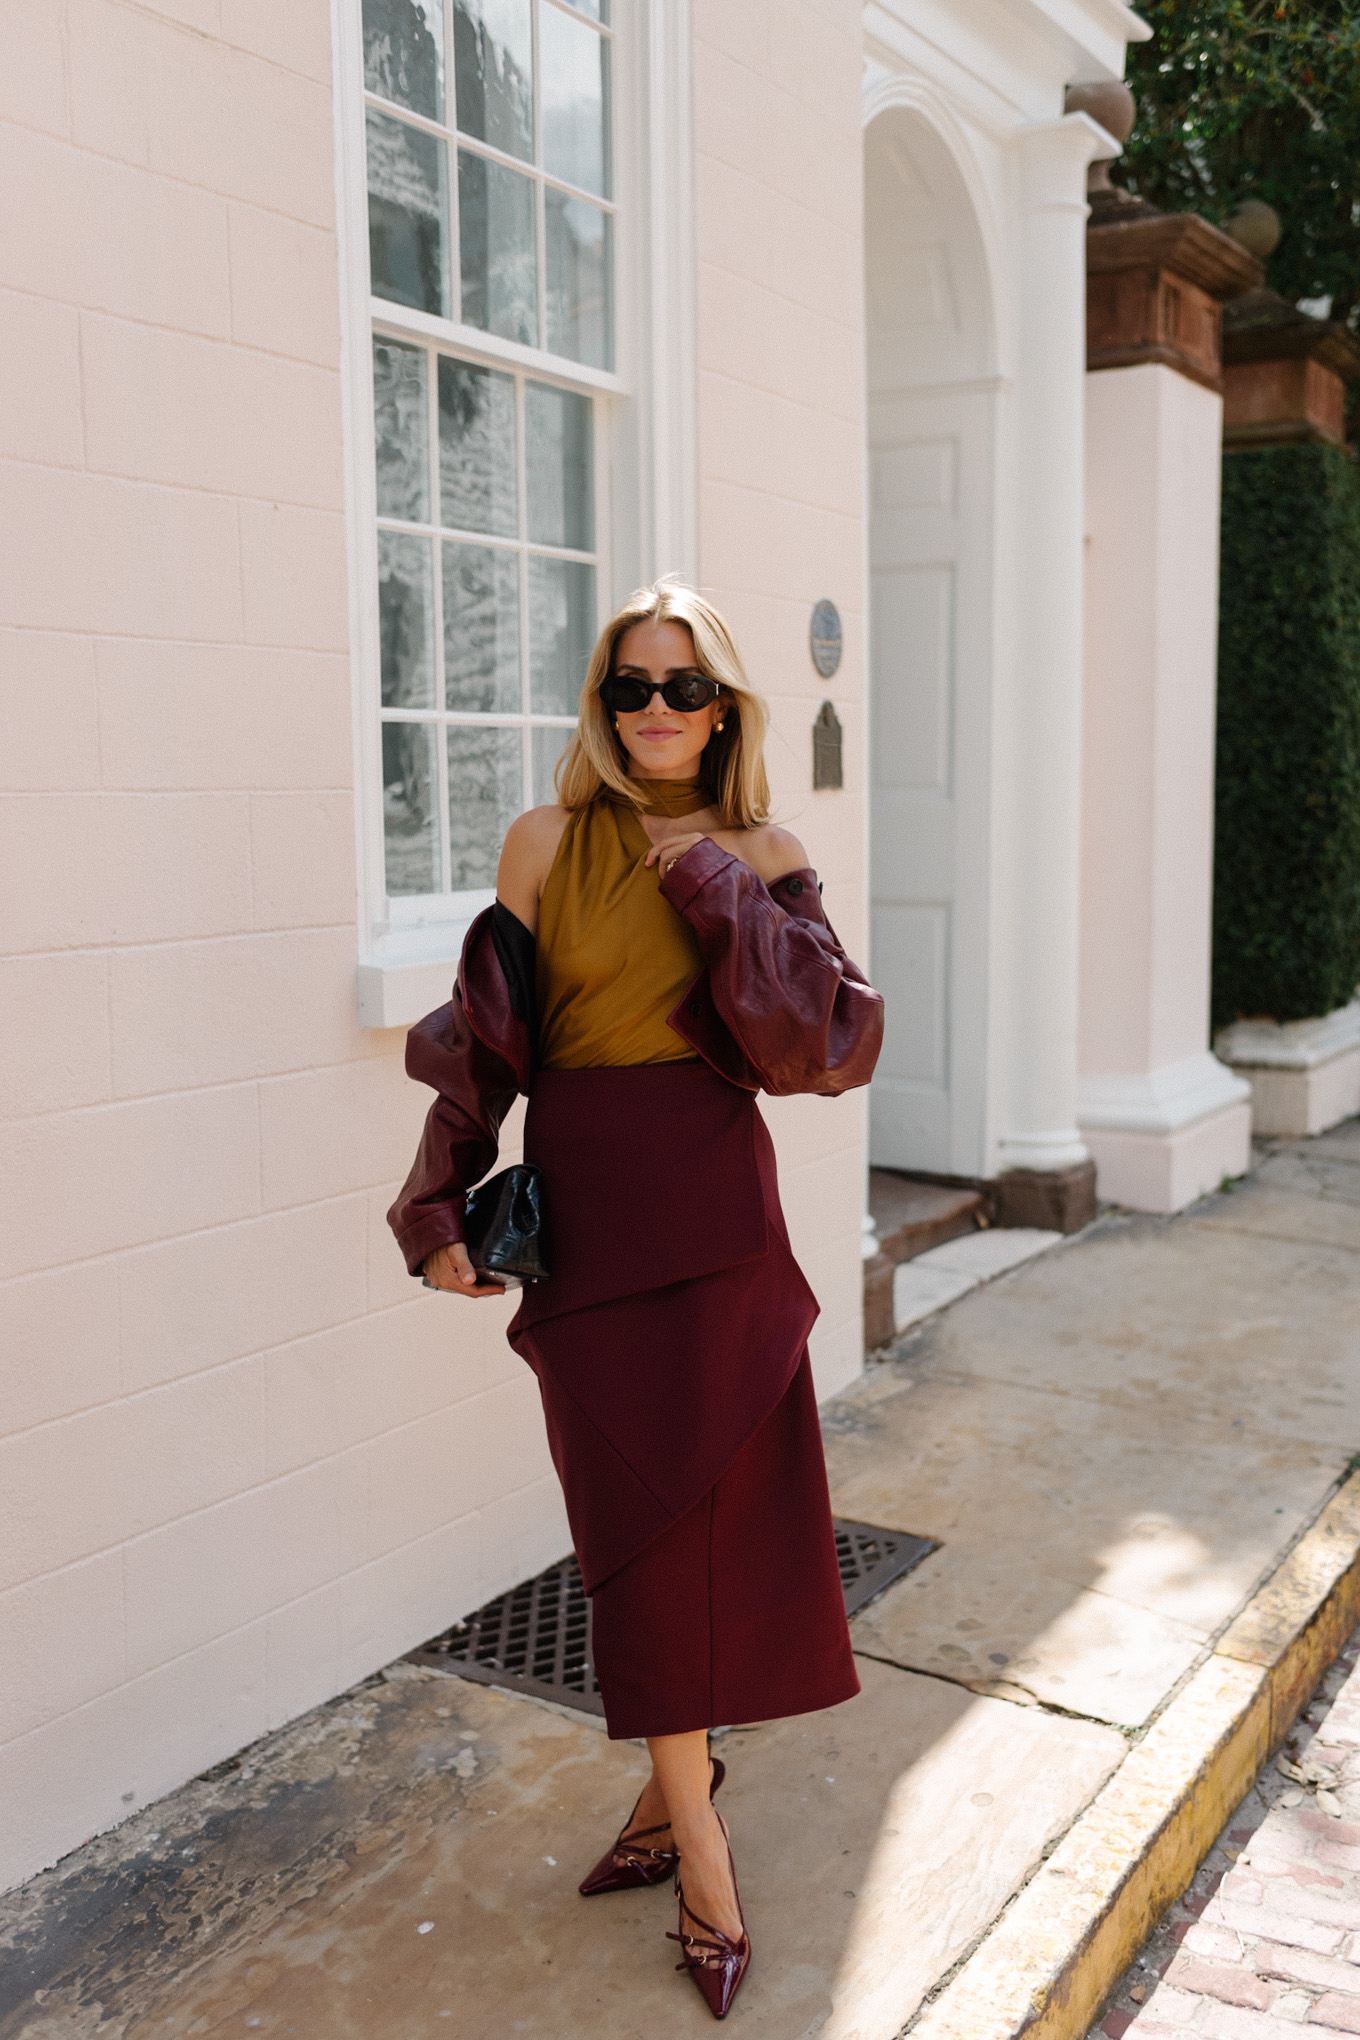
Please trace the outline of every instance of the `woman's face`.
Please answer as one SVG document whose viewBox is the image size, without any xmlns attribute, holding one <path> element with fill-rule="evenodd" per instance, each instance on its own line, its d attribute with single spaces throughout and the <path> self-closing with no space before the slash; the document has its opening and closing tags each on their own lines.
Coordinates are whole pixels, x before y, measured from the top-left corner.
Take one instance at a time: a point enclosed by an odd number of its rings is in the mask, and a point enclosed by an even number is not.
<svg viewBox="0 0 1360 2040">
<path fill-rule="evenodd" d="M 724 698 L 689 713 L 673 711 L 656 692 L 645 707 L 635 712 L 611 716 L 629 758 L 632 777 L 687 779 L 697 777 L 700 758 L 715 724 L 724 717 Z M 652 681 L 658 687 L 667 679 L 698 670 L 694 644 L 688 627 L 674 621 L 659 622 L 651 619 L 635 624 L 622 634 L 616 646 L 612 671 L 618 675 Z"/>
</svg>

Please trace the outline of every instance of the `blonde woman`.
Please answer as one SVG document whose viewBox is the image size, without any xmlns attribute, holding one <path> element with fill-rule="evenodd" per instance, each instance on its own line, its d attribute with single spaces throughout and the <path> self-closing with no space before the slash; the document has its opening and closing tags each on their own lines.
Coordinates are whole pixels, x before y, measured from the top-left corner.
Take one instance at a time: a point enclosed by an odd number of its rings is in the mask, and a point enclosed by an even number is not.
<svg viewBox="0 0 1360 2040">
<path fill-rule="evenodd" d="M 796 838 L 771 823 L 762 748 L 768 718 L 721 616 L 692 590 L 668 580 L 634 594 L 602 632 L 585 679 L 577 732 L 559 768 L 560 803 L 524 814 L 507 832 L 494 904 L 469 930 L 453 1001 L 411 1031 L 406 1067 L 438 1091 L 412 1173 L 389 1217 L 412 1273 L 469 1299 L 502 1292 L 474 1272 L 463 1241 L 464 1193 L 494 1165 L 500 1121 L 520 1090 L 528 1094 L 524 1157 L 542 1170 L 552 1278 L 528 1289 L 507 1336 L 536 1374 L 593 1620 L 594 1660 L 611 1738 L 646 1738 L 654 1769 L 620 1836 L 580 1886 L 586 1896 L 677 1880 L 681 1958 L 717 2018 L 725 2016 L 751 1955 L 725 1826 L 712 1804 L 724 1767 L 708 1756 L 708 1729 L 825 1708 L 859 1691 L 845 1620 L 806 1342 L 818 1308 L 790 1250 L 757 1092 L 833 1095 L 869 1081 L 882 1036 L 882 1002 L 843 951 L 822 912 L 817 881 Z"/>
</svg>

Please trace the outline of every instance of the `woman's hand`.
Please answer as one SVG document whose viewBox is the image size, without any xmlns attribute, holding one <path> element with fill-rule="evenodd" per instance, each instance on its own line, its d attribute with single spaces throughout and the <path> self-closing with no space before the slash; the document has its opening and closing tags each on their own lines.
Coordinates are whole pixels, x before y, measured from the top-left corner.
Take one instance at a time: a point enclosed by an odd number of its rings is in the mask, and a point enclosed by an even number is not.
<svg viewBox="0 0 1360 2040">
<path fill-rule="evenodd" d="M 706 831 L 665 838 L 650 849 L 645 860 L 645 866 L 657 865 L 659 878 L 664 879 L 678 860 L 694 845 L 706 839 Z"/>
<path fill-rule="evenodd" d="M 454 1293 L 473 1297 L 500 1296 L 506 1293 L 503 1284 L 480 1282 L 463 1243 L 456 1242 L 437 1249 L 423 1263 L 422 1272 L 427 1283 L 432 1287 Z"/>
</svg>

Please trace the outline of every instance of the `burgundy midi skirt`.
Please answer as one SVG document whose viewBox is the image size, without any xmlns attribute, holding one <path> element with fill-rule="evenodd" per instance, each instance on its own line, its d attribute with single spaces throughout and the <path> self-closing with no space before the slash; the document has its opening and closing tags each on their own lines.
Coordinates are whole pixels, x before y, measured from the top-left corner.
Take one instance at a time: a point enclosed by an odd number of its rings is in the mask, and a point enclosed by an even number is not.
<svg viewBox="0 0 1360 2040">
<path fill-rule="evenodd" d="M 753 1098 L 700 1063 L 537 1073 L 531 1084 L 524 1153 L 543 1173 L 550 1279 L 527 1290 L 507 1336 L 536 1374 L 586 1593 L 592 1598 L 594 1658 L 611 1738 L 659 1735 L 780 1717 L 834 1705 L 859 1691 L 845 1619 L 807 1344 L 818 1306 L 792 1255 L 780 1207 L 772 1142 Z"/>
</svg>

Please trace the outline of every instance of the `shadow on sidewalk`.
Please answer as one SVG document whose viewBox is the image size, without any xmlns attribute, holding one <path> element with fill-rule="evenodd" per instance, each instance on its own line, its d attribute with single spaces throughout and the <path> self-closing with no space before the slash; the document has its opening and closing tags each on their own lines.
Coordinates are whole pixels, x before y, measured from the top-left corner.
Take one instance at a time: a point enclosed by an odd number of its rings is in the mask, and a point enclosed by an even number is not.
<svg viewBox="0 0 1360 2040">
<path fill-rule="evenodd" d="M 1360 1440 L 1360 1124 L 1270 1151 L 1251 1179 L 1170 1222 L 1109 1214 L 1079 1239 L 981 1289 L 907 1338 L 824 1412 L 836 1512 L 941 1539 L 942 1548 L 853 1620 L 863 1695 L 824 1714 L 729 1732 L 720 1744 L 732 1777 L 721 1802 L 734 1832 L 756 1956 L 732 2018 L 777 2039 L 889 2040 L 969 1949 L 1322 1504 Z M 425 2032 L 625 2040 L 706 2028 L 709 2018 L 688 1980 L 672 1974 L 674 1903 L 666 1890 L 582 1903 L 574 1886 L 621 1821 L 646 1769 L 641 1750 L 608 1743 L 595 1722 L 402 1664 L 292 1724 L 0 1901 L 0 2040 L 142 2040 L 188 2032 L 404 2040 Z"/>
</svg>

